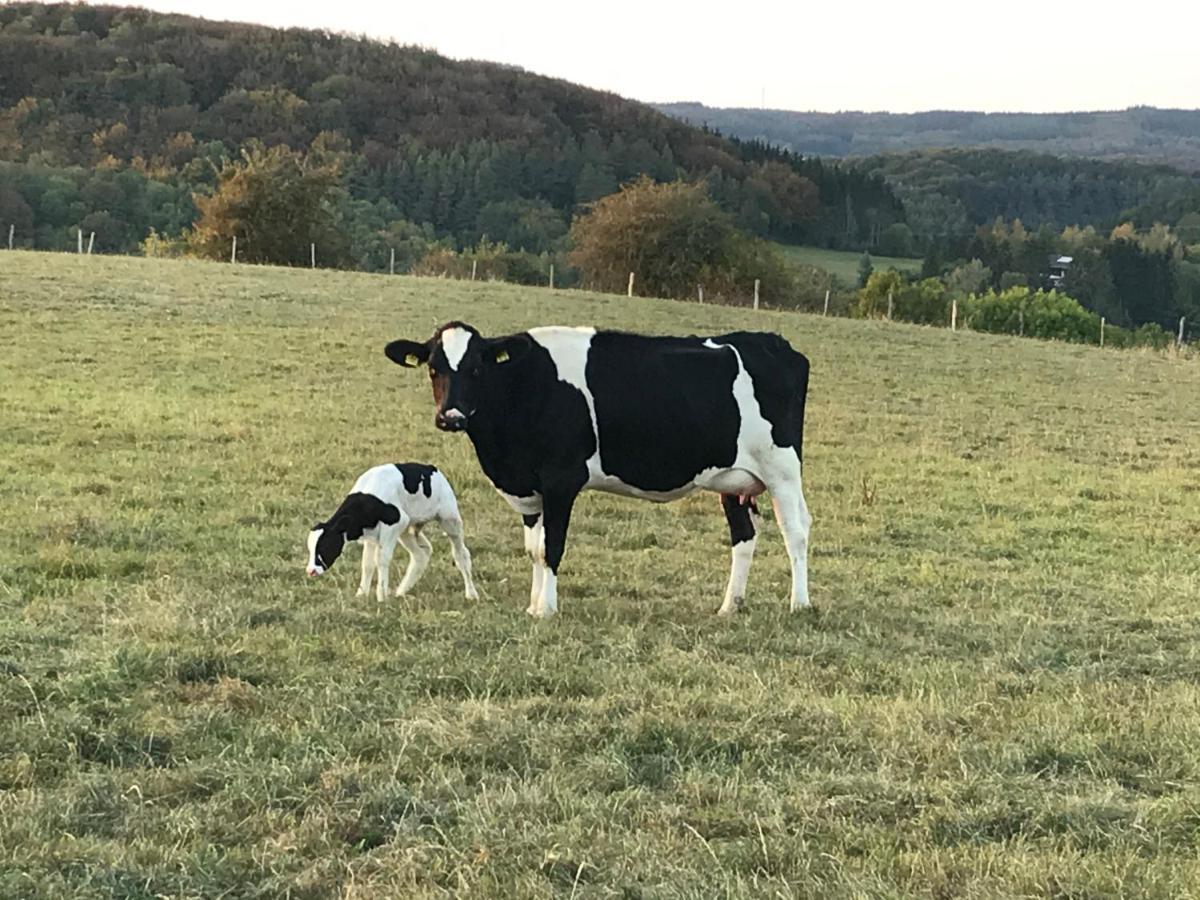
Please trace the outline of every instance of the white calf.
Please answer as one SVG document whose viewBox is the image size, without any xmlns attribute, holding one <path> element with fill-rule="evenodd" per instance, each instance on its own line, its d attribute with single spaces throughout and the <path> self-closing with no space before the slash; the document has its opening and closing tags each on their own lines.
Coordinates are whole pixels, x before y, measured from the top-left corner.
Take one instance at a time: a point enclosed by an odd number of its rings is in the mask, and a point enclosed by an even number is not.
<svg viewBox="0 0 1200 900">
<path fill-rule="evenodd" d="M 419 463 L 397 463 L 373 467 L 362 474 L 335 513 L 327 521 L 316 524 L 309 533 L 307 573 L 312 577 L 319 576 L 329 569 L 341 553 L 346 542 L 361 540 L 363 544 L 361 579 L 357 595 L 366 596 L 377 573 L 377 599 L 382 602 L 387 595 L 390 563 L 397 544 L 403 545 L 410 555 L 410 562 L 396 592 L 397 597 L 408 593 L 424 573 L 432 554 L 432 546 L 421 532 L 428 523 L 436 521 L 450 540 L 455 563 L 463 575 L 466 597 L 473 600 L 479 598 L 472 578 L 470 554 L 463 541 L 463 526 L 455 495 L 447 479 L 435 467 Z"/>
</svg>

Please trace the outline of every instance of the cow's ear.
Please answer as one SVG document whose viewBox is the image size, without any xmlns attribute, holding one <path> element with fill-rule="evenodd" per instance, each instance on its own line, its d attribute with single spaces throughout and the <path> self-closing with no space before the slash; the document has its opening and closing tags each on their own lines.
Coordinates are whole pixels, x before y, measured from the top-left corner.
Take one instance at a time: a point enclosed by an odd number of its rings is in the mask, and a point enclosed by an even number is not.
<svg viewBox="0 0 1200 900">
<path fill-rule="evenodd" d="M 393 362 L 401 366 L 415 368 L 427 362 L 430 352 L 429 344 L 405 340 L 396 340 L 389 343 L 384 350 L 386 356 Z"/>
<path fill-rule="evenodd" d="M 488 341 L 487 358 L 496 364 L 504 364 L 518 360 L 526 354 L 532 347 L 534 341 L 526 334 L 518 334 Z"/>
</svg>

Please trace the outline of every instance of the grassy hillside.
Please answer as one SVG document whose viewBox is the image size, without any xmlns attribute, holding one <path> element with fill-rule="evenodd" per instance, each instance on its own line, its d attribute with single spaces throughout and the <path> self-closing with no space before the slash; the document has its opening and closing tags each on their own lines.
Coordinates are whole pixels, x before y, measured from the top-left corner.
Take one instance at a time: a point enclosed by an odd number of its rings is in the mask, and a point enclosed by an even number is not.
<svg viewBox="0 0 1200 900">
<path fill-rule="evenodd" d="M 1139 107 L 1116 111 L 1057 113 L 986 113 L 974 111 L 932 111 L 907 114 L 851 111 L 831 113 L 739 108 L 714 108 L 695 103 L 656 103 L 657 109 L 695 124 L 704 124 L 744 139 L 761 139 L 802 153 L 829 156 L 860 156 L 924 148 L 981 147 L 1117 159 L 1137 159 L 1164 163 L 1200 171 L 1200 111 Z"/>
<path fill-rule="evenodd" d="M 831 274 L 846 286 L 856 286 L 858 279 L 858 268 L 861 257 L 861 252 L 830 250 L 820 248 L 789 245 L 778 245 L 787 260 L 795 263 L 818 267 Z M 923 260 L 871 255 L 872 264 L 875 269 L 884 270 L 891 268 L 914 274 L 920 271 Z"/>
<path fill-rule="evenodd" d="M 1200 658 L 1200 459 L 1197 361 L 902 326 L 483 284 L 206 264 L 14 253 L 0 255 L 0 517 L 0 897 L 766 897 L 1188 896 L 1200 881 Z M 427 378 L 387 364 L 380 349 L 391 336 L 420 336 L 454 316 L 495 332 L 558 321 L 698 334 L 744 326 L 780 331 L 813 360 L 805 477 L 813 515 L 813 614 L 786 614 L 787 561 L 774 524 L 767 525 L 751 580 L 748 613 L 729 622 L 714 617 L 728 569 L 724 525 L 713 496 L 660 507 L 590 494 L 576 508 L 555 621 L 530 622 L 519 523 L 481 476 L 465 438 L 435 432 Z M 444 540 L 416 596 L 382 605 L 354 598 L 356 550 L 322 580 L 304 578 L 303 536 L 369 463 L 409 458 L 439 464 L 458 489 L 484 600 L 466 603 Z"/>
</svg>

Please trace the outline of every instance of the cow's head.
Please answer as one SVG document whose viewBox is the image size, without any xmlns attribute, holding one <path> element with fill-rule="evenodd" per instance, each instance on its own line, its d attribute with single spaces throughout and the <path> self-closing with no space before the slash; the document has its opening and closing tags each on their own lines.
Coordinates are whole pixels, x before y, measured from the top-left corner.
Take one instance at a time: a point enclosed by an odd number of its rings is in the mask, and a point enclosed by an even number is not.
<svg viewBox="0 0 1200 900">
<path fill-rule="evenodd" d="M 484 382 L 494 375 L 496 367 L 517 362 L 530 348 L 533 342 L 527 334 L 521 334 L 487 340 L 472 326 L 459 322 L 451 322 L 438 329 L 431 339 L 423 343 L 405 340 L 392 341 L 385 347 L 385 354 L 397 365 L 414 368 L 428 364 L 436 409 L 435 425 L 443 431 L 458 431 L 466 429 L 479 403 Z"/>
</svg>

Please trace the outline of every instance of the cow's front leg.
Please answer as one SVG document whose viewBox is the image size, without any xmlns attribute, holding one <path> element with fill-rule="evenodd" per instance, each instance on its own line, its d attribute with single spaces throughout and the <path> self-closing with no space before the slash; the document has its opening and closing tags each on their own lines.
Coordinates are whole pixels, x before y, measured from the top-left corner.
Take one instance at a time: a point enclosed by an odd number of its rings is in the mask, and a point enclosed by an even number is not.
<svg viewBox="0 0 1200 900">
<path fill-rule="evenodd" d="M 542 534 L 541 545 L 543 568 L 540 596 L 533 615 L 544 619 L 557 613 L 557 572 L 565 550 L 565 542 L 572 508 L 578 493 L 578 488 L 561 488 L 557 490 L 546 490 L 543 495 L 543 509 L 541 527 Z"/>
<path fill-rule="evenodd" d="M 524 531 L 524 543 L 526 551 L 532 562 L 532 576 L 529 606 L 526 611 L 528 615 L 537 615 L 539 608 L 545 569 L 544 562 L 544 532 L 542 527 L 541 514 L 523 515 Z"/>
</svg>

